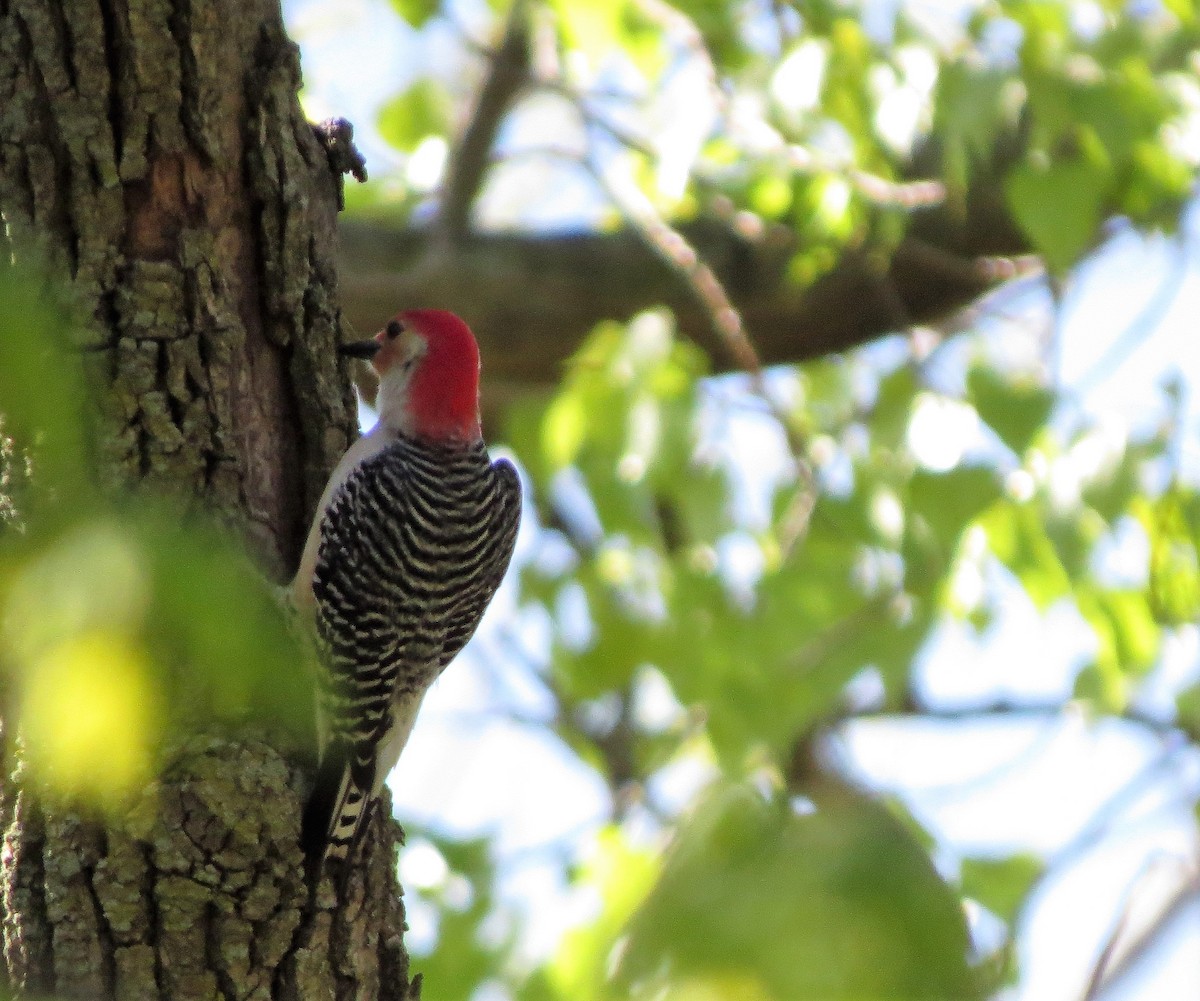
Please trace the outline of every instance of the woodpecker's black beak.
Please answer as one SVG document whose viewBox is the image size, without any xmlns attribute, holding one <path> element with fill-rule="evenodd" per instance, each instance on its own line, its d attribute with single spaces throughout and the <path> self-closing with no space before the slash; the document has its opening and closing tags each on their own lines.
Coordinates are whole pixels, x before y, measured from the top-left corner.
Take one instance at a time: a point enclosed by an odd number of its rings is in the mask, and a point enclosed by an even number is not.
<svg viewBox="0 0 1200 1001">
<path fill-rule="evenodd" d="M 364 340 L 340 345 L 337 352 L 344 356 L 369 360 L 373 358 L 381 348 L 381 344 L 374 340 Z"/>
</svg>

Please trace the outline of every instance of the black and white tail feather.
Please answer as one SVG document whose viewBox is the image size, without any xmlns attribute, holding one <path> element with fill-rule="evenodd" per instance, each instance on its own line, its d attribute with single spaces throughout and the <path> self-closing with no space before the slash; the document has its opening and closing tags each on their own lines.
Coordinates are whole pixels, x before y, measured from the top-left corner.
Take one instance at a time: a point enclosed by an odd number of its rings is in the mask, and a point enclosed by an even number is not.
<svg viewBox="0 0 1200 1001">
<path fill-rule="evenodd" d="M 508 461 L 491 462 L 481 441 L 472 445 L 437 444 L 402 436 L 360 465 L 336 491 L 321 522 L 321 538 L 313 580 L 319 657 L 323 671 L 320 702 L 321 765 L 304 817 L 303 844 L 311 866 L 319 870 L 331 862 L 346 865 L 361 837 L 383 783 L 406 742 L 426 690 L 473 635 L 510 562 L 520 519 L 521 495 L 518 474 Z"/>
</svg>

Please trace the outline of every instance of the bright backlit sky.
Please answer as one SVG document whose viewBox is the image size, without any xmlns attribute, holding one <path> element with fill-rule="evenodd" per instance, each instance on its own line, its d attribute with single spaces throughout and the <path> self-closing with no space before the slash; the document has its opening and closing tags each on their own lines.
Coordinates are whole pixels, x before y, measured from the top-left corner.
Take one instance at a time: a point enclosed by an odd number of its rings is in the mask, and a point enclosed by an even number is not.
<svg viewBox="0 0 1200 1001">
<path fill-rule="evenodd" d="M 1200 755 L 1173 747 L 1128 724 L 1033 716 L 982 723 L 859 723 L 843 739 L 847 765 L 879 788 L 896 791 L 948 848 L 940 862 L 953 874 L 958 855 L 1028 850 L 1058 863 L 1023 920 L 1021 980 L 1010 1001 L 1081 999 L 1091 966 L 1128 900 L 1131 929 L 1200 857 L 1191 807 L 1200 783 Z M 434 688 L 392 783 L 401 819 L 458 835 L 494 834 L 502 900 L 524 918 L 523 946 L 531 957 L 549 954 L 565 927 L 588 918 L 597 904 L 562 885 L 561 861 L 585 857 L 595 825 L 607 817 L 608 792 L 600 781 L 542 729 L 516 721 L 545 719 L 552 707 L 537 683 L 513 667 L 492 626 L 513 616 L 512 593 L 501 593 L 476 641 Z M 1078 411 L 1103 418 L 1096 455 L 1161 413 L 1163 376 L 1180 370 L 1188 386 L 1200 385 L 1195 317 L 1200 316 L 1200 227 L 1194 213 L 1177 241 L 1119 231 L 1068 291 L 1057 331 L 1058 377 L 1077 394 Z M 286 12 L 302 51 L 309 116 L 344 115 L 352 120 L 373 176 L 402 171 L 419 184 L 434 184 L 442 152 L 428 145 L 406 164 L 372 128 L 379 105 L 429 66 L 463 68 L 450 30 L 427 29 L 419 45 L 383 0 L 290 0 Z M 1076 613 L 1057 608 L 1041 617 L 1015 588 L 983 645 L 965 628 L 948 623 L 923 657 L 920 680 L 932 703 L 949 708 L 1003 697 L 1040 704 L 1067 696 L 1090 637 Z M 1108 1001 L 1195 1001 L 1200 979 L 1200 900 L 1195 896 L 1143 962 L 1102 996 Z M 510 172 L 486 196 L 482 216 L 489 221 L 558 226 L 591 215 L 598 202 L 581 173 L 563 169 L 536 179 L 537 198 L 530 195 L 531 175 Z M 999 297 L 982 324 L 992 349 L 1011 356 L 1038 352 L 1051 320 L 1044 289 L 1035 284 Z M 730 439 L 744 466 L 747 495 L 784 460 L 778 436 L 748 412 L 731 420 Z M 1143 708 L 1158 715 L 1169 711 L 1169 692 L 1198 671 L 1200 630 L 1191 629 L 1174 641 Z M 915 422 L 913 447 L 931 465 L 949 465 L 974 442 L 932 411 L 930 420 Z M 435 850 L 417 839 L 401 859 L 404 882 L 415 887 L 440 882 L 445 867 Z M 699 763 L 678 765 L 652 790 L 667 803 L 683 804 L 708 774 Z M 513 144 L 556 123 L 557 110 L 548 104 L 525 116 L 505 137 Z M 664 716 L 678 710 L 653 674 L 643 681 L 643 711 Z M 1137 537 L 1113 548 L 1109 569 L 1118 576 L 1143 563 Z M 431 918 L 410 899 L 410 945 L 418 952 L 432 940 Z M 1194 478 L 1200 471 L 1197 437 L 1192 433 L 1181 462 Z M 522 635 L 535 654 L 544 644 L 537 623 L 522 623 Z M 526 525 L 518 553 L 527 556 L 538 544 Z M 657 835 L 648 817 L 641 822 L 646 839 Z M 1195 428 L 1197 408 L 1189 399 L 1188 422 Z M 466 24 L 474 6 L 462 3 Z"/>
</svg>

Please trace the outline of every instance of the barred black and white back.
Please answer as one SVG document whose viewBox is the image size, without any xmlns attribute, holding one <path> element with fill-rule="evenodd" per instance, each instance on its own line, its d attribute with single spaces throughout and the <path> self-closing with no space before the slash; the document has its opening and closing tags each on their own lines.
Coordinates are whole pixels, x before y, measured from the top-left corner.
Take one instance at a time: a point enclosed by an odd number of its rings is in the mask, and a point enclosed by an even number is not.
<svg viewBox="0 0 1200 1001">
<path fill-rule="evenodd" d="M 518 474 L 507 460 L 490 461 L 482 441 L 470 445 L 438 444 L 401 436 L 364 462 L 338 488 L 321 523 L 321 536 L 313 580 L 318 641 L 325 674 L 321 695 L 321 767 L 305 817 L 305 848 L 327 859 L 345 859 L 356 842 L 373 801 L 404 746 L 425 691 L 473 635 L 511 560 L 520 516 L 521 496 Z"/>
</svg>

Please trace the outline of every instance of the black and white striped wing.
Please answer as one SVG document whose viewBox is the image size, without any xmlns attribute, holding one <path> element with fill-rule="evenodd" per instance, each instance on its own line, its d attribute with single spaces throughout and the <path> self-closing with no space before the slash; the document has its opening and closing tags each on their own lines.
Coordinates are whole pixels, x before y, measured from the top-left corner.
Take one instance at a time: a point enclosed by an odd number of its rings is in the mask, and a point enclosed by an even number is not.
<svg viewBox="0 0 1200 1001">
<path fill-rule="evenodd" d="M 337 491 L 323 520 L 314 580 L 317 628 L 325 675 L 321 701 L 328 738 L 321 770 L 327 781 L 342 773 L 338 792 L 330 791 L 330 850 L 344 856 L 364 820 L 367 802 L 394 762 L 377 763 L 378 748 L 397 727 L 411 726 L 411 719 L 395 719 L 395 711 L 414 713 L 421 695 L 473 634 L 511 559 L 520 513 L 520 483 L 510 462 L 491 463 L 482 444 L 467 449 L 442 447 L 400 438 L 363 463 Z"/>
<path fill-rule="evenodd" d="M 439 669 L 444 669 L 457 655 L 473 635 L 507 571 L 514 549 L 519 526 L 522 500 L 519 476 L 513 464 L 502 459 L 491 463 L 488 471 L 496 486 L 488 505 L 491 527 L 480 547 L 477 574 L 468 588 L 464 589 L 461 600 L 447 621 Z"/>
</svg>

